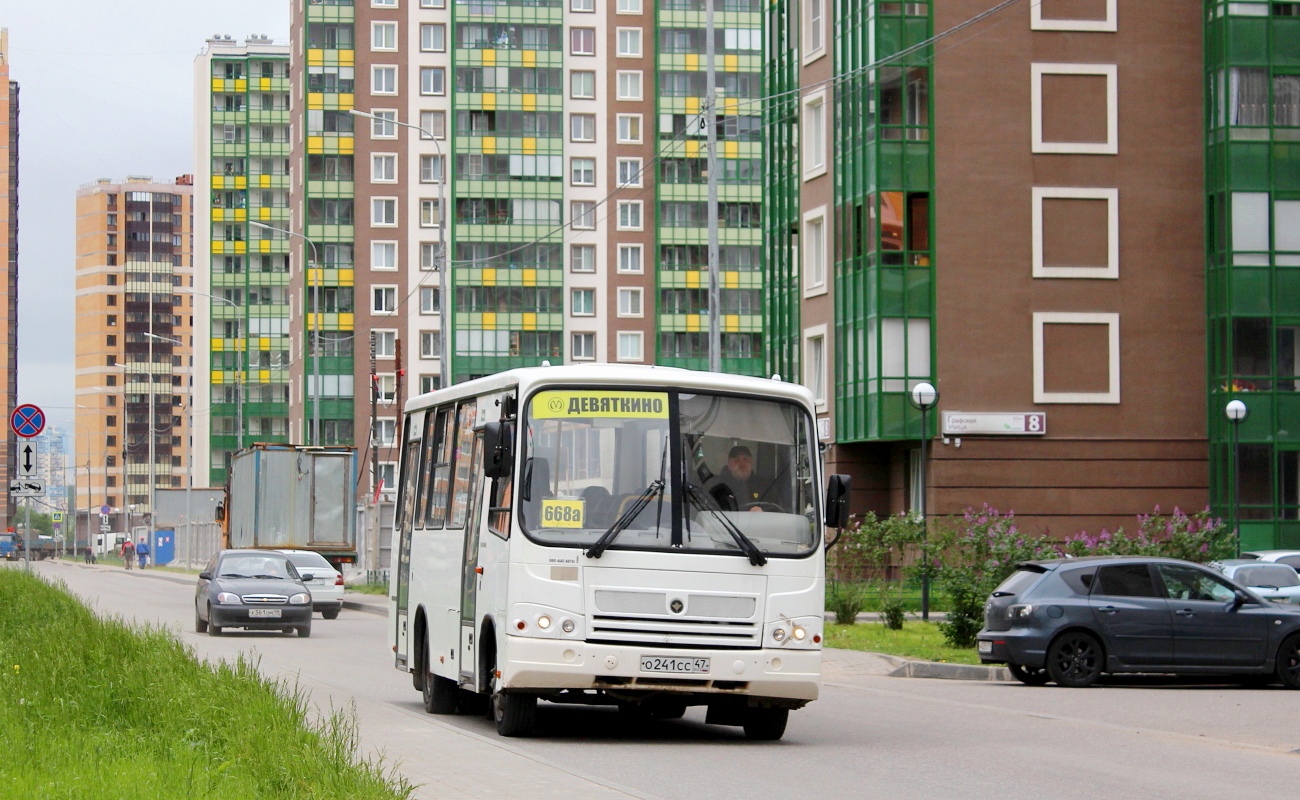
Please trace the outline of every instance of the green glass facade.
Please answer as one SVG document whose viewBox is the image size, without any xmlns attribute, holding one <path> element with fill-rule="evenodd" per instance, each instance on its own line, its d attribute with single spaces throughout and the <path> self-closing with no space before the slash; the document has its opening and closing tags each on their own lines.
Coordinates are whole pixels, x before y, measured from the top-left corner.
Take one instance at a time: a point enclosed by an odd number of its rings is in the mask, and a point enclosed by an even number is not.
<svg viewBox="0 0 1300 800">
<path fill-rule="evenodd" d="M 1300 547 L 1300 4 L 1287 2 L 1208 0 L 1205 5 L 1206 132 L 1208 373 L 1208 427 L 1211 451 L 1211 501 L 1215 513 L 1230 519 L 1239 512 L 1242 548 Z M 1249 412 L 1237 429 L 1238 482 L 1233 487 L 1233 433 L 1224 409 L 1233 398 L 1245 402 Z"/>
<path fill-rule="evenodd" d="M 211 417 L 209 486 L 224 485 L 230 456 L 239 446 L 237 403 L 242 399 L 243 443 L 289 441 L 288 242 L 250 224 L 253 220 L 275 227 L 287 227 L 289 207 L 289 59 L 287 53 L 258 52 L 254 46 L 226 52 L 214 46 L 211 51 L 210 220 L 210 301 L 212 326 L 210 344 Z"/>
</svg>

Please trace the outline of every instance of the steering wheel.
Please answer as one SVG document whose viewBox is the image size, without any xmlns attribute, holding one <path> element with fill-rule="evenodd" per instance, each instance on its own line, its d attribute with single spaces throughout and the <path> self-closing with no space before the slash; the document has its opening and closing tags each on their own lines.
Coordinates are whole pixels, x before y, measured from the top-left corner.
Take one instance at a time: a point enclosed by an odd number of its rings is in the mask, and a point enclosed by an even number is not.
<svg viewBox="0 0 1300 800">
<path fill-rule="evenodd" d="M 741 504 L 743 505 L 742 511 L 750 511 L 756 508 L 764 511 L 768 511 L 780 513 L 785 513 L 785 509 L 778 504 L 766 501 L 754 501 Z"/>
</svg>

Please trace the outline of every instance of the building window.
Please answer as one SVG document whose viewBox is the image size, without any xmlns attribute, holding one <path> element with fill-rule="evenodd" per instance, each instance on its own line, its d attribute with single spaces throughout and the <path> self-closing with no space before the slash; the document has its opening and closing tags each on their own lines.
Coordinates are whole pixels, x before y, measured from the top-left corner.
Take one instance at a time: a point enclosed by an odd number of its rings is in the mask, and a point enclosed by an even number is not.
<svg viewBox="0 0 1300 800">
<path fill-rule="evenodd" d="M 427 24 L 421 24 L 421 50 L 425 52 L 446 52 L 446 28 L 444 24 Z"/>
<path fill-rule="evenodd" d="M 571 97 L 578 99 L 593 99 L 596 97 L 595 88 L 595 73 L 591 71 L 579 71 L 575 70 L 570 73 L 571 83 Z"/>
<path fill-rule="evenodd" d="M 617 292 L 618 310 L 618 317 L 643 317 L 642 288 L 619 288 Z"/>
<path fill-rule="evenodd" d="M 642 100 L 642 71 L 617 71 L 617 100 L 637 101 Z"/>
<path fill-rule="evenodd" d="M 393 51 L 397 49 L 397 22 L 372 22 L 372 51 Z"/>
<path fill-rule="evenodd" d="M 828 255 L 827 251 L 828 239 L 826 233 L 826 210 L 824 206 L 805 214 L 802 241 L 802 253 L 805 296 L 825 294 L 827 290 L 827 267 Z"/>
<path fill-rule="evenodd" d="M 617 337 L 617 357 L 619 361 L 641 361 L 643 357 L 643 334 L 639 332 L 618 332 Z"/>
<path fill-rule="evenodd" d="M 397 261 L 397 241 L 372 241 L 371 246 L 371 270 L 396 270 L 398 266 Z"/>
<path fill-rule="evenodd" d="M 378 95 L 397 94 L 397 69 L 393 66 L 374 66 L 372 70 L 372 94 Z"/>
<path fill-rule="evenodd" d="M 445 112 L 440 110 L 432 111 L 425 110 L 420 112 L 420 138 L 425 140 L 440 139 L 446 139 L 446 117 Z"/>
<path fill-rule="evenodd" d="M 570 28 L 570 34 L 571 54 L 588 56 L 595 55 L 595 29 L 591 28 Z"/>
<path fill-rule="evenodd" d="M 431 315 L 440 313 L 441 308 L 440 303 L 440 290 L 436 287 L 420 287 L 419 302 L 420 300 L 420 308 L 419 313 L 423 315 Z"/>
<path fill-rule="evenodd" d="M 372 7 L 381 8 L 396 8 L 398 5 L 398 0 L 372 0 L 371 5 Z"/>
<path fill-rule="evenodd" d="M 592 273 L 596 272 L 595 259 L 596 249 L 594 245 L 571 245 L 570 252 L 570 271 L 576 273 Z"/>
<path fill-rule="evenodd" d="M 438 9 L 442 9 L 446 7 L 446 0 L 420 0 L 420 8 Z"/>
<path fill-rule="evenodd" d="M 571 130 L 571 140 L 577 142 L 596 142 L 596 116 L 591 114 L 570 114 Z"/>
<path fill-rule="evenodd" d="M 1032 221 L 1033 277 L 1038 278 L 1068 278 L 1119 279 L 1119 222 L 1118 189 L 1061 187 L 1057 188 L 1033 187 Z"/>
<path fill-rule="evenodd" d="M 434 199 L 422 199 L 420 202 L 420 223 L 421 227 L 438 227 L 440 223 L 440 204 L 438 200 Z"/>
<path fill-rule="evenodd" d="M 618 201 L 617 208 L 617 224 L 619 230 L 641 230 L 643 225 L 642 220 L 642 201 Z"/>
<path fill-rule="evenodd" d="M 1030 3 L 1031 23 L 1031 30 L 1117 32 L 1117 0 L 1104 0 L 1104 16 L 1100 18 L 1074 19 L 1070 18 L 1044 17 L 1042 3 Z M 1267 15 L 1269 7 L 1265 4 L 1258 4 L 1262 16 Z"/>
<path fill-rule="evenodd" d="M 443 174 L 443 160 L 441 156 L 431 155 L 422 155 L 420 158 L 420 181 L 423 183 L 441 183 Z"/>
<path fill-rule="evenodd" d="M 642 28 L 618 28 L 617 33 L 617 55 L 621 57 L 642 57 Z"/>
<path fill-rule="evenodd" d="M 1119 314 L 1110 313 L 1034 312 L 1033 317 L 1033 374 L 1035 403 L 1100 404 L 1118 404 L 1120 400 L 1120 369 Z"/>
<path fill-rule="evenodd" d="M 433 96 L 445 95 L 445 69 L 441 67 L 425 67 L 420 69 L 421 85 L 420 95 Z"/>
<path fill-rule="evenodd" d="M 420 359 L 436 359 L 441 357 L 441 336 L 440 332 L 434 331 L 421 331 L 419 340 L 420 342 Z"/>
<path fill-rule="evenodd" d="M 430 392 L 435 391 L 440 387 L 440 376 L 434 375 L 419 375 L 419 389 L 421 394 L 426 394 Z"/>
<path fill-rule="evenodd" d="M 397 334 L 395 330 L 372 330 L 375 347 L 375 354 L 377 358 L 383 358 L 388 359 L 395 358 L 396 352 L 396 340 Z"/>
<path fill-rule="evenodd" d="M 374 420 L 373 429 L 374 439 L 374 443 L 381 447 L 390 447 L 394 445 L 396 438 L 396 420 L 392 418 L 380 418 Z"/>
<path fill-rule="evenodd" d="M 395 286 L 371 286 L 372 300 L 371 311 L 376 314 L 397 314 L 397 290 Z"/>
<path fill-rule="evenodd" d="M 571 11 L 578 12 L 595 12 L 595 0 L 571 0 L 570 5 Z"/>
<path fill-rule="evenodd" d="M 595 333 L 573 333 L 571 337 L 571 357 L 575 360 L 591 360 L 595 358 Z"/>
<path fill-rule="evenodd" d="M 617 0 L 617 14 L 638 14 L 642 13 L 642 0 Z"/>
<path fill-rule="evenodd" d="M 595 177 L 595 159 L 589 158 L 570 158 L 571 184 L 577 186 L 594 186 L 596 182 Z"/>
<path fill-rule="evenodd" d="M 376 118 L 372 119 L 371 138 L 375 139 L 396 138 L 397 132 L 397 127 L 395 123 L 397 116 L 397 112 L 392 110 L 375 110 L 371 112 Z"/>
<path fill-rule="evenodd" d="M 638 144 L 642 142 L 642 114 L 618 114 L 616 118 L 616 124 L 617 142 L 622 143 L 633 143 Z"/>
<path fill-rule="evenodd" d="M 618 245 L 618 262 L 617 271 L 622 274 L 641 274 L 643 270 L 643 247 L 639 244 L 631 245 Z"/>
<path fill-rule="evenodd" d="M 397 158 L 396 154 L 372 154 L 372 182 L 379 183 L 395 182 L 397 178 L 396 174 Z"/>
<path fill-rule="evenodd" d="M 571 205 L 572 228 L 577 229 L 595 229 L 595 203 L 587 201 L 573 201 Z"/>
<path fill-rule="evenodd" d="M 825 6 L 826 0 L 803 0 L 804 54 L 802 60 L 806 63 L 824 54 L 825 44 Z"/>
<path fill-rule="evenodd" d="M 594 316 L 595 312 L 595 289 L 573 289 L 571 292 L 571 316 Z"/>
<path fill-rule="evenodd" d="M 619 187 L 642 187 L 642 176 L 643 162 L 641 158 L 619 158 L 617 162 L 618 182 Z"/>
<path fill-rule="evenodd" d="M 397 225 L 397 198 L 372 198 L 371 225 L 389 227 Z"/>
<path fill-rule="evenodd" d="M 1031 119 L 1032 153 L 1095 154 L 1118 154 L 1118 89 L 1116 64 L 1036 63 L 1031 65 Z"/>
<path fill-rule="evenodd" d="M 803 99 L 802 130 L 799 137 L 802 143 L 802 169 L 804 181 L 825 174 L 827 170 L 826 155 L 826 142 L 827 138 L 825 92 L 819 91 Z"/>
<path fill-rule="evenodd" d="M 827 371 L 827 357 L 826 348 L 827 326 L 821 325 L 804 331 L 804 385 L 813 393 L 815 402 L 820 408 L 826 404 Z"/>
<path fill-rule="evenodd" d="M 427 271 L 434 270 L 437 264 L 439 249 L 439 244 L 431 242 L 422 242 L 420 245 L 420 269 Z"/>
</svg>

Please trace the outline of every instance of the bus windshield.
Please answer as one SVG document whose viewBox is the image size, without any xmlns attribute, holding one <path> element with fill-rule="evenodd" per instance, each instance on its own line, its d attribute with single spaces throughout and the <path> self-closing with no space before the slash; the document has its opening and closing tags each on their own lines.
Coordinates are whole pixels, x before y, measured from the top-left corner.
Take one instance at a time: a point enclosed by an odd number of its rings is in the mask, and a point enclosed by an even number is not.
<svg viewBox="0 0 1300 800">
<path fill-rule="evenodd" d="M 806 411 L 794 403 L 721 394 L 656 391 L 561 389 L 534 393 L 527 406 L 519 490 L 520 525 L 526 535 L 541 544 L 586 548 L 613 531 L 606 544 L 612 549 L 678 550 L 746 555 L 755 549 L 768 556 L 802 556 L 814 551 L 818 538 L 817 494 L 813 485 L 811 421 Z"/>
</svg>

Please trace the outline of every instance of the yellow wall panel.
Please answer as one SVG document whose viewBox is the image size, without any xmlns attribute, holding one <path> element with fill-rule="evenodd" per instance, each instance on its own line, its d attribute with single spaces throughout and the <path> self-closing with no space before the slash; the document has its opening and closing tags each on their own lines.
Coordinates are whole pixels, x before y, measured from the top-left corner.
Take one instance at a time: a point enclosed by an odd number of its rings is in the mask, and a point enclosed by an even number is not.
<svg viewBox="0 0 1300 800">
<path fill-rule="evenodd" d="M 685 319 L 687 332 L 700 332 L 700 317 L 697 315 L 688 315 Z"/>
<path fill-rule="evenodd" d="M 701 284 L 701 279 L 702 273 L 695 271 L 685 273 L 686 283 L 686 287 L 696 289 L 700 288 Z"/>
<path fill-rule="evenodd" d="M 247 93 L 247 80 L 243 79 L 239 79 L 234 81 L 234 91 L 240 93 Z"/>
<path fill-rule="evenodd" d="M 727 141 L 722 143 L 722 155 L 724 158 L 735 159 L 739 158 L 739 142 L 733 141 Z"/>
<path fill-rule="evenodd" d="M 355 326 L 354 317 L 354 313 L 340 313 L 338 316 L 338 326 L 340 330 L 353 330 Z"/>
<path fill-rule="evenodd" d="M 522 65 L 525 67 L 532 68 L 536 66 L 536 59 L 537 53 L 533 50 L 525 50 L 522 54 Z"/>
<path fill-rule="evenodd" d="M 484 330 L 493 330 L 496 328 L 497 320 L 497 314 L 493 312 L 487 312 L 482 314 L 482 325 Z"/>
<path fill-rule="evenodd" d="M 496 137 L 483 137 L 481 143 L 482 152 L 486 155 L 492 155 L 496 153 Z"/>
<path fill-rule="evenodd" d="M 212 243 L 212 252 L 215 254 L 220 254 L 224 253 L 224 242 L 219 240 L 214 240 Z"/>
<path fill-rule="evenodd" d="M 259 253 L 270 253 L 272 249 L 271 244 L 272 244 L 271 240 L 266 239 L 258 241 L 259 249 Z"/>
<path fill-rule="evenodd" d="M 496 93 L 486 93 L 481 96 L 481 102 L 482 108 L 486 111 L 492 111 L 497 108 L 498 98 Z"/>
<path fill-rule="evenodd" d="M 211 82 L 211 91 L 214 93 L 220 93 L 224 91 L 224 81 L 219 78 L 213 78 Z"/>
<path fill-rule="evenodd" d="M 522 277 L 523 285 L 531 287 L 536 285 L 537 273 L 537 269 L 524 269 Z"/>
<path fill-rule="evenodd" d="M 324 66 L 324 51 L 321 49 L 308 49 L 307 54 L 307 62 L 309 66 Z"/>
<path fill-rule="evenodd" d="M 690 53 L 684 55 L 684 69 L 690 71 L 696 71 L 700 69 L 700 54 Z"/>
<path fill-rule="evenodd" d="M 338 53 L 338 62 L 340 66 L 353 66 L 355 58 L 354 51 L 352 50 L 340 50 Z"/>
<path fill-rule="evenodd" d="M 224 221 L 224 217 L 225 209 L 218 208 L 214 208 L 211 210 L 212 220 L 217 222 Z"/>
<path fill-rule="evenodd" d="M 495 50 L 489 49 L 485 49 L 481 51 L 481 57 L 482 65 L 486 67 L 495 65 L 497 61 L 497 55 Z"/>
<path fill-rule="evenodd" d="M 224 176 L 220 175 L 213 175 L 212 177 L 211 184 L 213 189 L 221 189 L 225 188 Z"/>
<path fill-rule="evenodd" d="M 686 113 L 690 115 L 696 115 L 700 113 L 700 98 L 694 97 L 687 97 L 684 101 Z"/>
<path fill-rule="evenodd" d="M 355 269 L 341 269 L 337 271 L 338 286 L 353 286 L 355 283 Z"/>
<path fill-rule="evenodd" d="M 258 216 L 260 220 L 270 220 L 272 217 L 272 209 L 269 207 L 262 207 L 258 209 Z"/>
<path fill-rule="evenodd" d="M 233 216 L 234 220 L 238 222 L 242 222 L 246 221 L 247 217 L 247 209 L 234 209 L 233 212 L 234 212 Z"/>
<path fill-rule="evenodd" d="M 739 60 L 736 54 L 723 55 L 723 70 L 727 72 L 734 72 L 738 71 L 739 65 Z"/>
<path fill-rule="evenodd" d="M 530 312 L 522 314 L 522 328 L 529 331 L 536 330 L 537 324 L 537 314 Z"/>
<path fill-rule="evenodd" d="M 260 78 L 259 81 L 259 87 L 260 91 L 271 91 L 272 87 L 272 79 L 268 78 Z"/>
<path fill-rule="evenodd" d="M 307 108 L 311 110 L 319 110 L 324 108 L 324 93 L 314 92 L 312 93 L 308 93 L 307 102 Z"/>
<path fill-rule="evenodd" d="M 337 104 L 340 109 L 349 110 L 354 107 L 354 93 L 341 93 L 338 95 Z"/>
<path fill-rule="evenodd" d="M 259 177 L 259 184 L 261 188 L 270 188 L 272 185 L 272 176 L 269 174 L 264 174 Z"/>
<path fill-rule="evenodd" d="M 247 176 L 236 176 L 234 180 L 235 184 L 233 188 L 242 190 L 247 188 Z"/>
<path fill-rule="evenodd" d="M 738 332 L 740 328 L 740 315 L 729 314 L 727 315 L 723 315 L 723 330 L 726 332 Z"/>
<path fill-rule="evenodd" d="M 735 97 L 724 98 L 724 112 L 727 114 L 732 115 L 740 113 L 740 99 Z"/>
<path fill-rule="evenodd" d="M 482 272 L 482 282 L 484 286 L 495 286 L 497 282 L 497 270 L 494 268 L 485 268 Z"/>
<path fill-rule="evenodd" d="M 536 138 L 532 137 L 525 137 L 522 141 L 522 150 L 524 155 L 535 155 L 537 150 L 536 146 L 537 142 Z"/>
<path fill-rule="evenodd" d="M 740 273 L 732 271 L 722 272 L 723 283 L 723 287 L 729 289 L 738 289 L 740 286 Z"/>
<path fill-rule="evenodd" d="M 237 254 L 246 254 L 247 250 L 246 242 L 242 241 L 237 241 L 233 243 L 234 245 L 234 252 Z"/>
<path fill-rule="evenodd" d="M 324 137 L 320 136 L 307 136 L 306 149 L 309 154 L 320 154 L 324 152 Z"/>
<path fill-rule="evenodd" d="M 536 110 L 536 102 L 537 98 L 536 94 L 530 94 L 524 94 L 522 100 L 523 111 L 532 112 Z"/>
<path fill-rule="evenodd" d="M 688 140 L 683 144 L 685 145 L 684 149 L 686 157 L 691 158 L 696 158 L 700 157 L 702 148 L 701 143 L 697 140 Z"/>
</svg>

